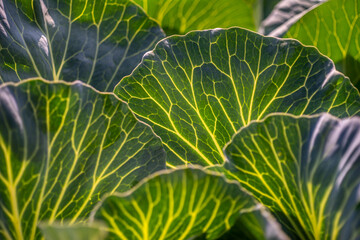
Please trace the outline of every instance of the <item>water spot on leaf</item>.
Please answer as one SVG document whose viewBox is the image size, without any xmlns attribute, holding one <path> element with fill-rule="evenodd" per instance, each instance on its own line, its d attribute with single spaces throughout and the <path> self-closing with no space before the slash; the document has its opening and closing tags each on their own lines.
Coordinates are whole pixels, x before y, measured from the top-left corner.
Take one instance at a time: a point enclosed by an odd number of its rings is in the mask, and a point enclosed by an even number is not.
<svg viewBox="0 0 360 240">
<path fill-rule="evenodd" d="M 43 35 L 42 35 L 39 40 L 38 42 L 38 46 L 44 51 L 47 56 L 48 56 L 49 53 L 48 44 L 47 38 Z"/>
<path fill-rule="evenodd" d="M 50 15 L 48 9 L 44 3 L 43 0 L 40 0 L 41 8 L 43 13 L 44 19 L 48 25 L 49 24 L 51 27 L 55 27 L 55 23 L 53 19 Z"/>
</svg>

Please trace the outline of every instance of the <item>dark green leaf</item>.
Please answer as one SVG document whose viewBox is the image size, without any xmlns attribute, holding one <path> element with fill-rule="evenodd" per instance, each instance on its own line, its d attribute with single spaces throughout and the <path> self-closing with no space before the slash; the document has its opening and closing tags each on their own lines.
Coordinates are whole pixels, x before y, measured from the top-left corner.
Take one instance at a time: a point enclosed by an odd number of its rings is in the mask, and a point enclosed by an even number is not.
<svg viewBox="0 0 360 240">
<path fill-rule="evenodd" d="M 103 194 L 116 191 L 126 191 L 147 175 L 165 167 L 165 154 L 160 140 L 149 127 L 138 121 L 125 104 L 112 94 L 103 94 L 78 81 L 70 84 L 61 81 L 57 83 L 39 80 L 32 80 L 14 84 L 4 84 L 0 89 L 0 239 L 7 238 L 20 240 L 25 239 L 38 239 L 40 234 L 36 227 L 40 221 L 48 220 L 50 224 L 56 220 L 60 221 L 67 220 L 71 223 L 84 220 Z"/>
<path fill-rule="evenodd" d="M 326 114 L 312 117 L 297 117 L 285 114 L 275 114 L 262 121 L 256 121 L 239 131 L 225 150 L 228 161 L 226 165 L 232 176 L 236 179 L 262 203 L 267 206 L 293 237 L 303 239 L 358 239 L 360 235 L 360 211 L 355 207 L 359 204 L 360 178 L 360 118 L 356 117 L 351 119 L 340 120 Z"/>
<path fill-rule="evenodd" d="M 264 19 L 268 17 L 274 9 L 274 7 L 282 0 L 260 0 L 258 1 L 262 1 L 263 6 L 263 10 L 262 19 Z"/>
<path fill-rule="evenodd" d="M 151 125 L 156 133 L 160 136 L 167 150 L 169 165 L 192 164 L 211 165 L 224 162 L 222 149 L 234 133 L 243 126 L 249 125 L 250 121 L 264 118 L 267 114 L 275 112 L 287 112 L 297 115 L 329 112 L 338 117 L 346 117 L 360 113 L 360 97 L 358 92 L 343 75 L 336 71 L 332 62 L 312 47 L 305 47 L 297 41 L 265 37 L 243 29 L 232 28 L 226 30 L 218 29 L 192 32 L 184 36 L 173 36 L 159 42 L 154 50 L 145 55 L 142 62 L 130 76 L 124 78 L 114 90 L 117 95 L 129 103 L 130 108 L 143 120 Z"/>
<path fill-rule="evenodd" d="M 92 0 L 88 1 L 76 0 L 69 1 L 51 0 L 23 0 L 19 1 L 7 0 L 0 0 L 0 82 L 16 82 L 30 78 L 41 78 L 51 80 L 64 80 L 69 81 L 80 80 L 93 86 L 97 89 L 103 91 L 112 91 L 114 87 L 122 77 L 129 74 L 140 61 L 143 54 L 152 48 L 157 41 L 165 36 L 159 26 L 153 21 L 137 6 L 127 0 L 99 1 Z"/>
</svg>

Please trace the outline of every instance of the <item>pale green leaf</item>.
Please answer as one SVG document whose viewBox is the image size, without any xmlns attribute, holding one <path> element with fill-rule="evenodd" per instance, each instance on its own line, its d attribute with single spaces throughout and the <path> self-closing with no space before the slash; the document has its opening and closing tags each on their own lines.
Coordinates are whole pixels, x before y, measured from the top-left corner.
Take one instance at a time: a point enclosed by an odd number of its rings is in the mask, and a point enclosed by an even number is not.
<svg viewBox="0 0 360 240">
<path fill-rule="evenodd" d="M 105 193 L 128 190 L 143 178 L 153 172 L 165 167 L 165 153 L 160 140 L 148 126 L 138 121 L 125 104 L 112 94 L 101 93 L 78 81 L 74 83 L 60 82 L 56 83 L 39 80 L 32 80 L 14 84 L 5 84 L 0 87 L 0 239 L 38 239 L 40 234 L 37 228 L 39 221 L 46 221 L 50 224 L 56 221 L 68 221 L 72 223 L 86 219 L 93 207 Z"/>
<path fill-rule="evenodd" d="M 264 118 L 268 114 L 274 112 L 287 112 L 297 115 L 329 112 L 338 117 L 346 117 L 360 113 L 360 97 L 358 92 L 343 75 L 336 71 L 332 62 L 312 47 L 306 47 L 294 40 L 285 40 L 263 36 L 240 28 L 231 28 L 192 32 L 184 36 L 172 36 L 158 43 L 154 50 L 145 55 L 142 62 L 131 75 L 122 79 L 115 89 L 115 94 L 129 103 L 130 108 L 143 120 L 151 125 L 156 133 L 161 137 L 168 153 L 168 165 L 194 164 L 211 165 L 225 162 L 222 149 L 236 131 L 242 127 L 248 125 L 250 121 Z"/>
<path fill-rule="evenodd" d="M 344 120 L 340 120 L 327 114 L 309 117 L 297 117 L 285 114 L 274 114 L 261 121 L 255 121 L 237 133 L 225 150 L 228 161 L 225 165 L 231 176 L 236 179 L 262 203 L 267 206 L 292 236 L 292 238 L 309 239 L 358 239 L 360 235 L 360 212 L 358 207 L 360 202 L 359 194 L 360 190 L 360 118 L 356 117 Z"/>
<path fill-rule="evenodd" d="M 165 36 L 158 25 L 152 20 L 138 7 L 133 3 L 127 0 L 99 1 L 93 0 L 89 1 L 77 0 L 68 1 L 58 0 L 0 0 L 0 82 L 17 82 L 29 78 L 41 78 L 49 80 L 62 80 L 69 81 L 80 80 L 93 86 L 97 89 L 103 91 L 112 91 L 114 87 L 122 77 L 129 74 L 140 61 L 142 56 L 146 51 L 151 50 L 156 42 Z"/>
<path fill-rule="evenodd" d="M 128 192 L 120 194 L 116 193 L 105 198 L 101 204 L 97 207 L 93 213 L 93 218 L 108 223 L 109 229 L 109 239 L 152 239 L 156 240 L 167 239 L 175 239 L 180 240 L 193 238 L 200 235 L 205 234 L 207 239 L 215 239 L 232 226 L 236 219 L 239 211 L 248 209 L 253 207 L 255 203 L 250 195 L 242 191 L 240 187 L 236 181 L 230 182 L 221 176 L 201 169 L 192 167 L 193 168 L 181 168 L 174 170 L 167 170 L 156 173 Z"/>
<path fill-rule="evenodd" d="M 97 222 L 90 224 L 83 224 L 65 225 L 57 223 L 51 224 L 40 224 L 40 228 L 45 240 L 103 240 L 107 237 L 107 233 L 105 229 L 107 227 L 103 224 Z"/>
<path fill-rule="evenodd" d="M 354 85 L 360 90 L 360 4 L 360 0 L 331 0 L 309 12 L 291 27 L 285 36 L 286 37 L 296 38 L 305 44 L 316 46 L 321 52 L 331 58 L 335 63 L 338 69 L 348 76 Z"/>
<path fill-rule="evenodd" d="M 249 29 L 255 29 L 255 18 L 253 8 L 252 10 L 254 0 L 133 0 L 136 2 L 143 8 L 145 12 L 158 21 L 167 34 L 182 34 L 190 31 L 191 30 L 199 30 L 223 27 L 239 26 Z"/>
</svg>

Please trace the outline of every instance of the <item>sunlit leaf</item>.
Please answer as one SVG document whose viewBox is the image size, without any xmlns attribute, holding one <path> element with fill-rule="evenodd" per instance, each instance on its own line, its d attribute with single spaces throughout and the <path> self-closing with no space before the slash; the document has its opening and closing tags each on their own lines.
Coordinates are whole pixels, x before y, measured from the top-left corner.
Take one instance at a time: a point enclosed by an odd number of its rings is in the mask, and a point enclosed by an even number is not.
<svg viewBox="0 0 360 240">
<path fill-rule="evenodd" d="M 61 222 L 65 220 L 71 223 L 84 220 L 103 194 L 116 191 L 122 192 L 128 190 L 143 178 L 155 171 L 165 167 L 165 153 L 160 140 L 149 127 L 138 121 L 125 104 L 112 94 L 100 93 L 80 82 L 70 83 L 61 82 L 57 83 L 38 80 L 32 80 L 14 84 L 3 85 L 0 89 L 0 238 L 20 239 L 39 239 L 38 222 L 47 220 L 50 224 L 56 220 Z"/>
<path fill-rule="evenodd" d="M 142 62 L 130 76 L 124 78 L 115 89 L 115 93 L 122 99 L 128 102 L 131 109 L 143 120 L 151 125 L 156 133 L 160 136 L 167 150 L 169 166 L 191 163 L 205 165 L 211 165 L 224 162 L 222 149 L 234 133 L 243 126 L 249 125 L 250 121 L 264 118 L 268 114 L 274 112 L 288 112 L 296 115 L 329 112 L 338 117 L 346 117 L 360 113 L 360 97 L 358 92 L 343 75 L 336 71 L 332 62 L 312 47 L 305 47 L 297 41 L 265 37 L 243 29 L 232 28 L 225 30 L 220 29 L 192 32 L 184 36 L 172 36 L 158 43 L 155 49 L 145 55 Z"/>
<path fill-rule="evenodd" d="M 118 81 L 124 76 L 129 74 L 140 61 L 143 54 L 152 48 L 159 39 L 163 38 L 164 34 L 158 25 L 147 17 L 143 11 L 133 3 L 126 0 L 100 1 L 92 0 L 88 1 L 76 0 L 69 1 L 51 0 L 0 0 L 0 82 L 16 82 L 29 78 L 42 78 L 50 80 L 62 80 L 69 81 L 80 80 L 93 86 L 97 89 L 103 91 L 111 91 Z"/>
<path fill-rule="evenodd" d="M 360 0 L 331 0 L 309 12 L 295 24 L 290 28 L 285 37 L 289 37 L 299 39 L 302 43 L 315 46 L 324 54 L 331 58 L 335 63 L 338 69 L 347 75 L 356 87 L 360 90 Z"/>
<path fill-rule="evenodd" d="M 174 170 L 168 170 L 157 173 L 143 181 L 140 185 L 126 193 L 120 194 L 116 193 L 106 198 L 95 210 L 93 219 L 105 221 L 109 226 L 109 239 L 152 239 L 156 240 L 167 239 L 175 239 L 179 240 L 188 239 L 204 234 L 207 239 L 215 239 L 232 226 L 235 221 L 239 211 L 248 209 L 253 207 L 255 203 L 249 195 L 241 190 L 237 182 L 230 182 L 223 177 L 197 168 L 181 168 Z"/>
<path fill-rule="evenodd" d="M 253 4 L 256 0 L 133 0 L 143 7 L 144 11 L 159 22 L 160 26 L 164 29 L 167 34 L 182 34 L 190 31 L 191 30 L 199 30 L 223 27 L 239 26 L 249 29 L 255 29 L 255 18 L 253 8 Z"/>
<path fill-rule="evenodd" d="M 360 117 L 343 120 L 339 120 L 326 114 L 310 117 L 297 117 L 285 114 L 275 114 L 262 121 L 256 121 L 239 131 L 225 150 L 228 161 L 226 165 L 232 176 L 236 179 L 262 203 L 266 205 L 294 238 L 307 239 L 358 239 L 360 235 L 360 210 L 357 206 L 360 202 L 359 196 L 360 186 Z"/>
</svg>

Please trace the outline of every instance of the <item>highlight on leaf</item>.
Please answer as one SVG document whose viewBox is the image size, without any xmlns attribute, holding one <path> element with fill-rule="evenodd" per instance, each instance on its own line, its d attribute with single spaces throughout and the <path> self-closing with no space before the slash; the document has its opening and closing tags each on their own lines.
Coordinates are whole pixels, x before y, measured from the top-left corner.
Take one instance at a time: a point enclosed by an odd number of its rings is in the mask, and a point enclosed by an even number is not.
<svg viewBox="0 0 360 240">
<path fill-rule="evenodd" d="M 271 13 L 261 24 L 258 32 L 267 35 L 281 37 L 287 32 L 290 27 L 300 19 L 307 13 L 313 9 L 321 5 L 321 4 L 327 0 L 281 0 L 275 6 Z"/>
</svg>

